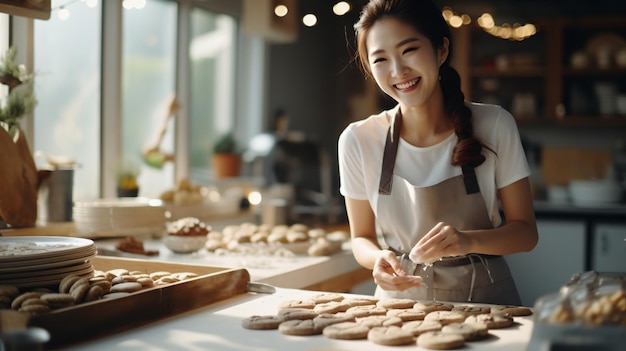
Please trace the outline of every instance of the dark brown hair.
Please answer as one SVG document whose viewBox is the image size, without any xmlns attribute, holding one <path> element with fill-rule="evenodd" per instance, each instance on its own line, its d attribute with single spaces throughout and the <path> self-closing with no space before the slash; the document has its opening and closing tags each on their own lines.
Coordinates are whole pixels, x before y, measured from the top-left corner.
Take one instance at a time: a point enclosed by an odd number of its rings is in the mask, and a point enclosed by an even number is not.
<svg viewBox="0 0 626 351">
<path fill-rule="evenodd" d="M 485 157 L 482 153 L 483 144 L 473 136 L 472 114 L 470 109 L 466 106 L 461 88 L 460 75 L 450 64 L 452 46 L 450 29 L 443 17 L 440 9 L 429 0 L 371 0 L 362 10 L 358 21 L 354 26 L 356 36 L 358 61 L 362 70 L 367 76 L 371 76 L 371 70 L 368 59 L 366 43 L 368 32 L 377 21 L 385 17 L 394 17 L 407 24 L 413 26 L 416 30 L 429 39 L 434 48 L 441 48 L 445 37 L 450 40 L 449 49 L 449 54 L 439 70 L 441 84 L 446 112 L 452 117 L 455 130 L 459 140 L 453 151 L 451 164 L 455 166 L 469 166 L 476 167 L 484 162 Z"/>
</svg>

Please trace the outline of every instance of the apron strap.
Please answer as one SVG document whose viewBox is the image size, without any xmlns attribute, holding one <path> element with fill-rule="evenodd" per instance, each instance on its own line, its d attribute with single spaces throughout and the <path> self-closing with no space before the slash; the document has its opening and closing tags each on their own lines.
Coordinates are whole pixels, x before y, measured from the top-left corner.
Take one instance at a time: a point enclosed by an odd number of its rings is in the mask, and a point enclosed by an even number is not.
<svg viewBox="0 0 626 351">
<path fill-rule="evenodd" d="M 463 179 L 466 191 L 466 194 L 470 195 L 471 194 L 479 193 L 480 191 L 474 167 L 470 166 L 462 166 Z"/>
<path fill-rule="evenodd" d="M 389 127 L 387 134 L 383 157 L 383 161 L 379 186 L 379 194 L 387 195 L 391 194 L 394 170 L 402 123 L 402 116 L 399 107 L 397 113 L 392 123 Z M 391 131 L 393 126 L 393 132 Z"/>
</svg>

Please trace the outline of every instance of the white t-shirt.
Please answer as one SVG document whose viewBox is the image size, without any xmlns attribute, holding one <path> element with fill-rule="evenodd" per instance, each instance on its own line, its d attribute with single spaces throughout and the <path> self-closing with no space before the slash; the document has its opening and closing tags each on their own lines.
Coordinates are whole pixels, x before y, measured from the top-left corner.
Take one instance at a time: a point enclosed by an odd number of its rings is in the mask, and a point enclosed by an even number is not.
<svg viewBox="0 0 626 351">
<path fill-rule="evenodd" d="M 483 154 L 486 158 L 485 162 L 475 169 L 481 192 L 494 227 L 499 226 L 502 222 L 499 212 L 497 196 L 497 190 L 513 183 L 530 175 L 530 171 L 522 145 L 516 123 L 512 115 L 500 106 L 474 103 L 467 103 L 473 114 L 474 136 L 496 153 L 483 149 Z M 338 154 L 340 181 L 340 193 L 346 197 L 359 200 L 369 200 L 375 214 L 377 210 L 377 202 L 384 146 L 389 124 L 399 107 L 399 106 L 348 125 L 339 137 L 338 146 Z M 394 174 L 405 179 L 415 186 L 431 186 L 450 178 L 462 174 L 461 167 L 451 165 L 452 152 L 458 138 L 453 132 L 449 137 L 437 144 L 427 147 L 416 147 L 401 139 L 398 148 Z"/>
</svg>

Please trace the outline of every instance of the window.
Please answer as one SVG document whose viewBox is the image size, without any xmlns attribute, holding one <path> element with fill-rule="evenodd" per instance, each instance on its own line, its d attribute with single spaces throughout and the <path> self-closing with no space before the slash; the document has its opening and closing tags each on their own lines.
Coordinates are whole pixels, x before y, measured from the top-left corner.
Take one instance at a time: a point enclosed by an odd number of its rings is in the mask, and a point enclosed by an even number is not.
<svg viewBox="0 0 626 351">
<path fill-rule="evenodd" d="M 76 170 L 74 176 L 74 198 L 94 198 L 99 196 L 99 187 L 101 178 L 100 165 L 100 63 L 101 11 L 99 7 L 90 7 L 84 6 L 72 6 L 70 18 L 61 21 L 55 14 L 47 21 L 34 20 L 34 56 L 35 86 L 38 104 L 34 112 L 34 139 L 31 143 L 32 150 L 40 150 L 51 155 L 62 155 L 74 158 L 80 165 Z M 66 1 L 52 0 L 52 7 L 56 8 Z M 42 160 L 36 159 L 39 166 Z"/>
<path fill-rule="evenodd" d="M 126 166 L 134 164 L 140 168 L 138 182 L 141 196 L 158 197 L 160 193 L 170 188 L 174 180 L 174 171 L 173 164 L 169 162 L 151 166 L 143 162 L 142 151 L 145 147 L 156 146 L 164 153 L 171 155 L 174 151 L 174 119 L 168 114 L 170 102 L 175 97 L 176 64 L 177 6 L 175 2 L 163 1 L 149 1 L 143 9 L 123 10 L 122 89 L 122 158 L 120 162 Z M 160 141 L 161 130 L 166 131 Z"/>
<path fill-rule="evenodd" d="M 207 182 L 213 176 L 207 173 L 211 168 L 210 159 L 214 142 L 220 134 L 232 129 L 234 121 L 229 116 L 234 116 L 234 84 L 235 76 L 234 72 L 236 37 L 236 23 L 231 16 L 217 14 L 201 9 L 194 9 L 191 14 L 189 55 L 190 65 L 190 109 L 189 114 L 190 122 L 188 147 L 190 154 L 190 167 L 196 181 L 201 182 Z"/>
<path fill-rule="evenodd" d="M 107 184 L 112 184 L 119 164 L 135 163 L 140 169 L 139 177 L 140 195 L 153 197 L 172 187 L 177 172 L 202 174 L 202 181 L 210 180 L 210 157 L 213 143 L 219 134 L 234 127 L 236 116 L 234 93 L 236 89 L 235 70 L 236 64 L 246 64 L 248 59 L 238 60 L 235 53 L 239 36 L 237 15 L 241 10 L 241 1 L 219 0 L 211 2 L 190 0 L 182 1 L 148 0 L 144 8 L 111 10 L 111 6 L 121 6 L 122 2 L 52 0 L 52 13 L 49 21 L 34 20 L 33 56 L 38 104 L 33 115 L 33 149 L 54 155 L 72 156 L 78 163 L 74 178 L 74 199 L 115 196 Z M 166 163 L 161 167 L 150 166 L 143 157 L 143 149 L 156 143 L 163 153 L 176 153 L 178 164 Z M 114 83 L 119 99 L 111 99 L 103 85 L 108 80 L 102 74 L 102 67 L 107 67 L 105 74 L 121 77 Z M 123 26 L 116 31 L 122 41 L 118 48 L 102 45 L 110 41 L 110 31 L 102 28 L 117 27 L 116 22 Z M 180 112 L 175 119 L 168 115 L 169 103 L 174 96 L 181 102 Z M 119 101 L 120 112 L 112 116 L 103 113 L 110 101 Z M 107 59 L 118 57 L 120 64 L 110 71 Z M 65 21 L 59 18 L 60 9 L 67 9 L 70 15 Z M 119 163 L 111 167 L 110 149 Z M 28 37 L 15 45 L 27 48 Z M 159 139 L 161 128 L 166 131 Z"/>
</svg>

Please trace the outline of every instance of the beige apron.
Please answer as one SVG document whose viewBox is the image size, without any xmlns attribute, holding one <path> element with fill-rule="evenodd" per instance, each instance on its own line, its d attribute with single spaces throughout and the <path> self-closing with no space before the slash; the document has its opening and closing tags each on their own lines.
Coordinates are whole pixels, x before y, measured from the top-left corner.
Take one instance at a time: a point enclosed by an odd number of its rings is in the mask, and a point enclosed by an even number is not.
<svg viewBox="0 0 626 351">
<path fill-rule="evenodd" d="M 386 291 L 377 286 L 376 296 L 460 302 L 466 301 L 499 304 L 520 305 L 520 301 L 516 287 L 505 260 L 500 256 L 473 254 L 457 257 L 446 257 L 430 266 L 425 266 L 413 263 L 408 257 L 408 253 L 421 237 L 439 222 L 444 222 L 461 230 L 489 229 L 493 228 L 472 167 L 462 167 L 463 174 L 446 180 L 433 186 L 421 187 L 414 186 L 406 180 L 393 174 L 402 121 L 400 109 L 389 127 L 384 153 L 376 214 L 378 230 L 388 248 L 398 253 L 402 265 L 408 274 L 419 275 L 424 278 L 424 284 L 420 287 L 411 288 L 404 291 Z"/>
</svg>

